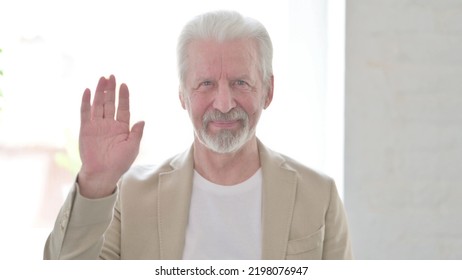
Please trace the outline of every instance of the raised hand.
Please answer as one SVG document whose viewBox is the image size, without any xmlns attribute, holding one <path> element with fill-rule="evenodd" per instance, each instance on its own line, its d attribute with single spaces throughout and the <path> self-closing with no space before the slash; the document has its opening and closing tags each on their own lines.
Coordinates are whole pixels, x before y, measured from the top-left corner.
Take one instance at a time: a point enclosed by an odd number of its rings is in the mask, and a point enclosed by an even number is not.
<svg viewBox="0 0 462 280">
<path fill-rule="evenodd" d="M 81 111 L 81 123 L 79 140 L 80 156 L 82 161 L 82 165 L 78 177 L 78 181 L 81 194 L 88 198 L 99 198 L 110 195 L 114 192 L 117 182 L 120 178 L 132 165 L 138 154 L 144 127 L 144 122 L 137 122 L 130 130 L 129 88 L 124 84 L 121 85 L 119 91 L 119 98 L 117 110 L 115 106 L 116 83 L 115 78 L 112 74 L 108 79 L 101 77 L 98 83 L 94 97 L 93 104 L 90 104 L 91 98 L 91 94 L 89 89 L 85 90 L 82 98 Z"/>
</svg>

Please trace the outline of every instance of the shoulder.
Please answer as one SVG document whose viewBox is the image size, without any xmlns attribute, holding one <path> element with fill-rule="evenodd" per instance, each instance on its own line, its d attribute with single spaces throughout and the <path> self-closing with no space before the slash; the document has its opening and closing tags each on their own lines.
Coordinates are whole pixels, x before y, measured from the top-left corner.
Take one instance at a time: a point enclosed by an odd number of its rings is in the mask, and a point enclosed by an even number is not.
<svg viewBox="0 0 462 280">
<path fill-rule="evenodd" d="M 139 164 L 133 166 L 123 175 L 122 179 L 125 180 L 138 180 L 143 181 L 151 177 L 156 174 L 162 169 L 161 165 L 153 164 Z"/>
<path fill-rule="evenodd" d="M 165 160 L 159 164 L 141 164 L 132 166 L 122 177 L 119 183 L 119 186 L 130 185 L 129 189 L 130 188 L 138 186 L 150 186 L 157 185 L 159 178 L 162 174 L 166 174 L 171 172 L 180 171 L 192 165 L 191 151 L 187 149 L 187 151 L 180 153 Z"/>
<path fill-rule="evenodd" d="M 302 185 L 319 186 L 330 186 L 334 184 L 333 179 L 327 175 L 320 171 L 312 168 L 296 160 L 291 157 L 275 151 L 267 147 L 260 143 L 260 153 L 262 164 L 268 165 L 272 165 L 272 169 L 281 168 L 292 172 L 296 174 L 298 180 Z"/>
<path fill-rule="evenodd" d="M 280 154 L 280 155 L 284 160 L 283 167 L 294 170 L 297 173 L 298 177 L 302 183 L 308 183 L 312 185 L 324 186 L 325 185 L 330 186 L 334 183 L 332 178 L 324 173 L 318 170 L 312 168 L 286 155 Z"/>
<path fill-rule="evenodd" d="M 325 174 L 310 167 L 286 155 L 274 151 L 264 146 L 261 146 L 260 153 L 262 164 L 264 171 L 264 179 L 268 182 L 281 182 L 279 187 L 283 187 L 281 184 L 296 184 L 296 193 L 295 202 L 306 211 L 311 210 L 306 208 L 314 207 L 325 211 L 330 203 L 332 198 L 338 195 L 338 193 L 333 179 Z"/>
<path fill-rule="evenodd" d="M 331 200 L 331 196 L 337 193 L 336 185 L 333 179 L 329 176 L 320 171 L 314 169 L 303 164 L 296 160 L 284 155 L 281 155 L 285 161 L 283 165 L 285 168 L 289 168 L 296 172 L 297 176 L 298 195 L 301 197 L 306 196 L 315 197 L 319 200 L 327 203 Z"/>
</svg>

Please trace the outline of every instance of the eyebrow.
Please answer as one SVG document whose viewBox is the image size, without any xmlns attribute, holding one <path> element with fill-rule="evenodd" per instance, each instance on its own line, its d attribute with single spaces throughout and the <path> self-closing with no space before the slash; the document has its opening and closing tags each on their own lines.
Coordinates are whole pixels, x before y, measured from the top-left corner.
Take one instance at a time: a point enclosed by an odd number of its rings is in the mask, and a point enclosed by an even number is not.
<svg viewBox="0 0 462 280">
<path fill-rule="evenodd" d="M 234 81 L 239 80 L 243 80 L 251 82 L 253 85 L 255 82 L 255 80 L 251 78 L 248 74 L 244 74 L 240 75 L 236 75 L 236 76 L 230 78 L 229 80 Z M 210 76 L 199 76 L 193 80 L 193 85 L 196 86 L 202 82 L 207 81 L 215 81 L 216 79 Z"/>
<path fill-rule="evenodd" d="M 213 78 L 205 76 L 200 76 L 192 81 L 195 83 L 197 83 L 205 81 L 209 81 L 214 80 Z"/>
</svg>

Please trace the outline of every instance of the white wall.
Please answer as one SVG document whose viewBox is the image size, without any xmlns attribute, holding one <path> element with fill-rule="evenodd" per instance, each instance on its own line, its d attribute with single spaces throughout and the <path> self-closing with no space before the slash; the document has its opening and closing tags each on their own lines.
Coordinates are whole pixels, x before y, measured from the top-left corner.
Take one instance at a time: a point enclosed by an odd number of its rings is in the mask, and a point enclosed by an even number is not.
<svg viewBox="0 0 462 280">
<path fill-rule="evenodd" d="M 349 0 L 347 4 L 346 22 L 346 86 L 345 201 L 353 237 L 353 243 L 356 257 L 362 259 L 462 259 L 462 22 L 462 1 L 448 0 Z"/>
</svg>

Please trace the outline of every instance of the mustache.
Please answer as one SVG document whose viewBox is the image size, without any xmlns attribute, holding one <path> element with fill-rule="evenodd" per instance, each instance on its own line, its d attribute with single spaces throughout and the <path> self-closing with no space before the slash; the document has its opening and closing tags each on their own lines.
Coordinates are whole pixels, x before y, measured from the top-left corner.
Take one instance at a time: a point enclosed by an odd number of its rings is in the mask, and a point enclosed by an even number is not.
<svg viewBox="0 0 462 280">
<path fill-rule="evenodd" d="M 223 113 L 217 109 L 211 110 L 205 113 L 203 117 L 203 121 L 204 127 L 211 121 L 243 121 L 245 124 L 248 120 L 248 115 L 242 108 L 238 107 L 234 108 L 230 111 L 226 113 Z"/>
</svg>

